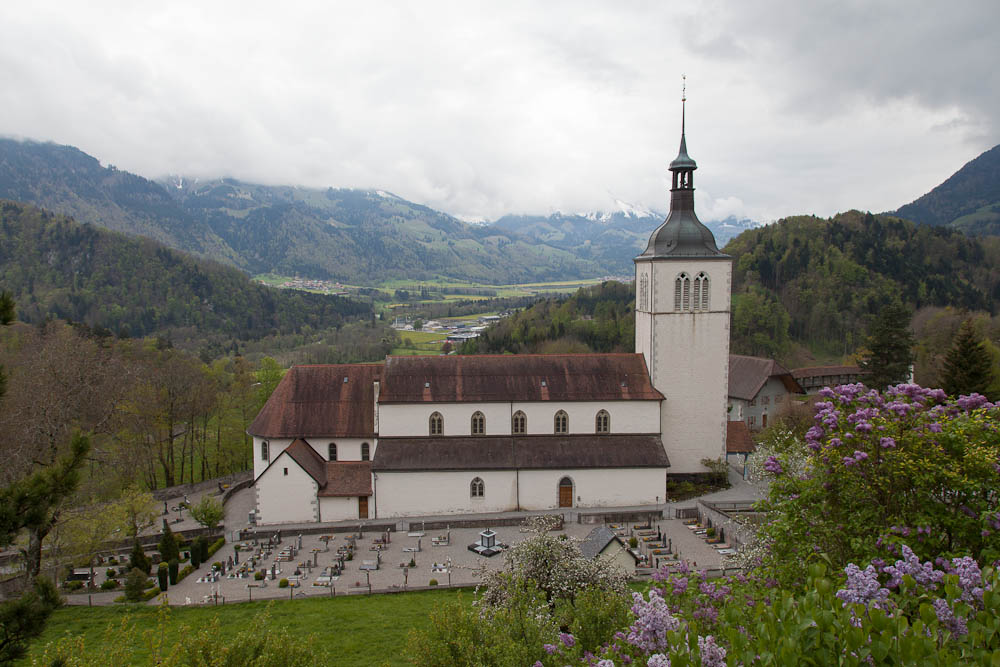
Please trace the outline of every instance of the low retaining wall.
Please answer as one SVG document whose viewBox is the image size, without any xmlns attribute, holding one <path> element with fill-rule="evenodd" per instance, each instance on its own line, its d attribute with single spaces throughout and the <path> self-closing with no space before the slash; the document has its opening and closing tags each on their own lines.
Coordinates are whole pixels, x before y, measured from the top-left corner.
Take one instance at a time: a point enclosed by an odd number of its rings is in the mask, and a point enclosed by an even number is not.
<svg viewBox="0 0 1000 667">
<path fill-rule="evenodd" d="M 734 518 L 733 512 L 745 512 L 750 510 L 755 501 L 709 502 L 699 500 L 697 510 L 699 519 L 702 523 L 722 530 L 726 541 L 735 548 L 741 545 L 750 543 L 754 537 L 754 533 L 752 529 Z"/>
<path fill-rule="evenodd" d="M 151 493 L 155 500 L 162 501 L 211 489 L 218 489 L 220 485 L 224 483 L 232 487 L 249 479 L 252 484 L 252 471 L 244 471 L 221 477 L 192 484 L 184 484 L 156 490 Z"/>
</svg>

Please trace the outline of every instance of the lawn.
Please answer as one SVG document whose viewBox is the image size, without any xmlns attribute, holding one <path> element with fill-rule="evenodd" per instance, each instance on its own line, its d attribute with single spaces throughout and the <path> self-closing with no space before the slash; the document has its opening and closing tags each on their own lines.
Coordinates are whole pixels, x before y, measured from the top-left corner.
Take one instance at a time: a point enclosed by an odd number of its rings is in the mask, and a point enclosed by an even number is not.
<svg viewBox="0 0 1000 667">
<path fill-rule="evenodd" d="M 292 636 L 310 639 L 310 645 L 315 649 L 319 664 L 368 665 L 405 665 L 407 637 L 411 629 L 421 630 L 429 627 L 429 616 L 435 605 L 451 600 L 459 592 L 453 588 L 391 595 L 351 596 L 233 604 L 210 607 L 174 607 L 170 609 L 164 636 L 166 645 L 172 646 L 183 637 L 184 627 L 197 629 L 218 616 L 221 636 L 233 636 L 266 611 L 269 615 L 269 625 L 285 627 Z M 120 605 L 112 607 L 65 607 L 55 612 L 41 637 L 30 646 L 28 665 L 32 656 L 40 656 L 45 645 L 67 635 L 84 635 L 84 654 L 99 664 L 104 651 L 105 634 L 110 624 L 118 628 L 126 615 L 136 626 L 138 637 L 157 626 L 158 607 L 153 606 L 131 606 L 127 608 Z M 149 649 L 144 645 L 137 659 L 149 661 Z M 472 601 L 472 590 L 462 592 L 465 599 Z"/>
</svg>

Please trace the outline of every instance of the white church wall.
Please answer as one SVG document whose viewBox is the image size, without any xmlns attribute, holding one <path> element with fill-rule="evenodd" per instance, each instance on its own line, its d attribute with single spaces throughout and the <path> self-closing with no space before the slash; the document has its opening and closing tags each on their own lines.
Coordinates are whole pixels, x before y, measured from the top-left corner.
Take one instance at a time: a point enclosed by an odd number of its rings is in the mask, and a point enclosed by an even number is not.
<svg viewBox="0 0 1000 667">
<path fill-rule="evenodd" d="M 255 482 L 257 497 L 257 520 L 259 524 L 317 521 L 317 484 L 289 455 L 282 453 L 266 471 Z"/>
<path fill-rule="evenodd" d="M 558 486 L 562 477 L 569 477 L 574 483 L 573 506 L 585 508 L 627 506 L 663 502 L 665 495 L 665 469 L 642 468 L 635 469 L 525 470 L 520 471 L 520 503 L 523 510 L 537 510 L 558 508 Z"/>
<path fill-rule="evenodd" d="M 359 519 L 358 497 L 319 497 L 320 521 L 323 522 Z"/>
<path fill-rule="evenodd" d="M 509 402 L 497 403 L 425 403 L 403 404 L 380 404 L 379 409 L 380 437 L 408 437 L 429 435 L 429 417 L 435 411 L 443 415 L 444 436 L 471 436 L 471 418 L 474 412 L 479 411 L 485 415 L 486 435 L 505 435 L 510 434 L 511 411 Z"/>
<path fill-rule="evenodd" d="M 526 416 L 527 434 L 550 435 L 554 433 L 554 416 L 560 410 L 566 411 L 568 417 L 569 434 L 592 434 L 596 432 L 596 414 L 602 409 L 608 411 L 610 418 L 610 428 L 612 433 L 658 433 L 660 426 L 660 400 L 634 400 L 628 401 L 531 402 L 517 403 L 512 404 L 512 412 L 523 411 Z"/>
<path fill-rule="evenodd" d="M 498 512 L 515 510 L 517 477 L 515 471 L 463 471 L 459 472 L 377 472 L 375 505 L 378 518 L 445 514 Z M 484 481 L 485 493 L 483 498 L 471 498 L 469 485 L 476 476 Z"/>
<path fill-rule="evenodd" d="M 293 439 L 287 438 L 264 438 L 253 436 L 253 445 L 254 479 L 258 478 L 267 468 L 274 459 L 281 454 L 285 448 L 293 442 Z M 265 440 L 268 441 L 268 455 L 267 459 L 261 459 L 261 445 Z"/>
<path fill-rule="evenodd" d="M 339 438 L 333 437 L 312 438 L 306 437 L 307 441 L 317 453 L 325 460 L 329 460 L 329 444 L 334 442 L 337 446 L 337 461 L 361 461 L 361 445 L 365 442 L 369 443 L 370 457 L 374 457 L 376 442 L 373 438 Z"/>
</svg>

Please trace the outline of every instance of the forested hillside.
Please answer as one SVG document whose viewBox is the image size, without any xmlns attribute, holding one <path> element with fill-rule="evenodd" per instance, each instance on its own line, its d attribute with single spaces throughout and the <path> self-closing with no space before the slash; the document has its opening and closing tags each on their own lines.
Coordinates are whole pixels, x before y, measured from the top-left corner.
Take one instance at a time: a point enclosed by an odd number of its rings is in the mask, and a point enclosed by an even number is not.
<svg viewBox="0 0 1000 667">
<path fill-rule="evenodd" d="M 346 299 L 290 290 L 276 290 L 253 282 L 237 270 L 175 251 L 151 240 L 131 238 L 23 204 L 0 201 L 0 289 L 12 292 L 17 302 L 18 320 L 36 322 L 55 317 L 81 322 L 119 334 L 141 336 L 194 326 L 202 337 L 218 336 L 240 340 L 250 340 L 277 333 L 297 332 L 305 326 L 317 330 L 335 327 L 349 320 L 372 317 L 371 305 Z"/>
<path fill-rule="evenodd" d="M 791 365 L 804 365 L 812 359 L 833 360 L 852 354 L 862 344 L 873 316 L 886 305 L 898 299 L 914 310 L 937 313 L 920 318 L 918 335 L 922 341 L 936 336 L 939 344 L 946 346 L 962 318 L 947 314 L 968 311 L 995 314 L 1000 293 L 1000 239 L 973 239 L 946 228 L 919 225 L 889 216 L 878 216 L 852 211 L 827 220 L 811 217 L 797 217 L 745 232 L 724 248 L 734 259 L 731 348 L 734 353 L 773 357 Z M 462 347 L 465 353 L 632 350 L 633 344 L 634 287 L 607 282 L 566 299 L 548 299 L 490 328 L 479 340 Z M 929 352 L 921 357 L 933 372 L 934 355 Z M 943 339 L 934 329 L 934 321 L 949 331 Z"/>
</svg>

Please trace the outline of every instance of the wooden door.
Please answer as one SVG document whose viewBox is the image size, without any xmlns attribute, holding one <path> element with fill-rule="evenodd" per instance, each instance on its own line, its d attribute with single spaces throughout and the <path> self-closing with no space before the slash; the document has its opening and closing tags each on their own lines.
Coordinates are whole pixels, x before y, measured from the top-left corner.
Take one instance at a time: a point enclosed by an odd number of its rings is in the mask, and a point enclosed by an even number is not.
<svg viewBox="0 0 1000 667">
<path fill-rule="evenodd" d="M 573 507 L 573 488 L 571 483 L 566 483 L 565 481 L 560 483 L 559 490 L 559 507 Z"/>
<path fill-rule="evenodd" d="M 359 504 L 359 519 L 368 519 L 368 496 L 361 496 L 358 498 Z"/>
</svg>

